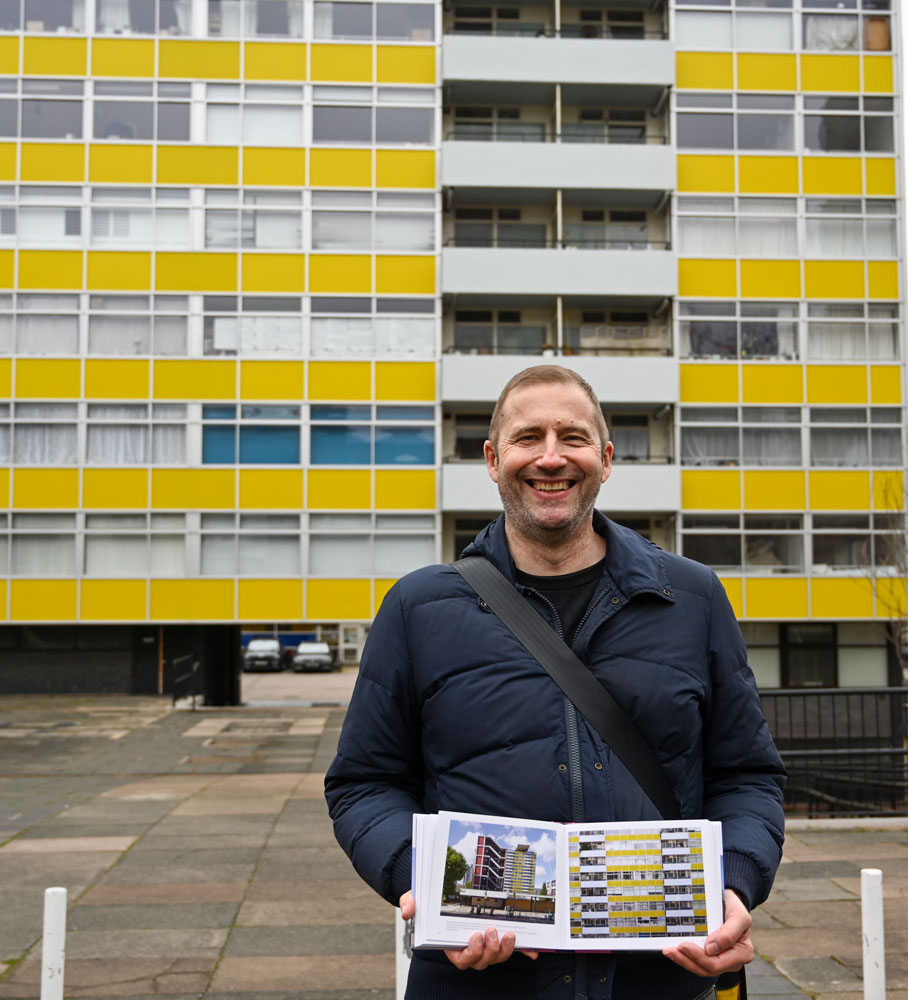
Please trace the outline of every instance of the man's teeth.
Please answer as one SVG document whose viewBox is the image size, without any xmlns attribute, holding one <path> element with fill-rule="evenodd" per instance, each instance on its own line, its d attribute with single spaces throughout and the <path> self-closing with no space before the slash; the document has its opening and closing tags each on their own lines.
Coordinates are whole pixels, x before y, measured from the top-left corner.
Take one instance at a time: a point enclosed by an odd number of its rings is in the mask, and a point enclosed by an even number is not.
<svg viewBox="0 0 908 1000">
<path fill-rule="evenodd" d="M 534 481 L 533 485 L 535 489 L 542 491 L 557 491 L 566 490 L 570 488 L 572 484 L 568 481 Z"/>
</svg>

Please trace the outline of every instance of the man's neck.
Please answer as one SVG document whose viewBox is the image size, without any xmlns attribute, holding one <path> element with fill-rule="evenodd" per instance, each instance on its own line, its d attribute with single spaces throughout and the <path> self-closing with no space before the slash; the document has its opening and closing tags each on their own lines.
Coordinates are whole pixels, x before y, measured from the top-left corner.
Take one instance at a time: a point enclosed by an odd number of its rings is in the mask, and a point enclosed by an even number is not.
<svg viewBox="0 0 908 1000">
<path fill-rule="evenodd" d="M 568 540 L 552 540 L 553 544 L 545 545 L 538 539 L 530 539 L 511 529 L 506 519 L 505 528 L 509 550 L 517 568 L 528 574 L 542 576 L 564 575 L 582 570 L 602 560 L 606 553 L 606 542 L 604 537 L 594 531 L 591 520 L 584 530 Z"/>
</svg>

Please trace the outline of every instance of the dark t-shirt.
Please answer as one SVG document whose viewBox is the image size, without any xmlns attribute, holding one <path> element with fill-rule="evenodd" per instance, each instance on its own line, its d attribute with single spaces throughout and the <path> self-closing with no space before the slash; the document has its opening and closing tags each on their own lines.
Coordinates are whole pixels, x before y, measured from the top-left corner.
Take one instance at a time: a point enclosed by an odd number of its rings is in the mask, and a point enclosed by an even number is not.
<svg viewBox="0 0 908 1000">
<path fill-rule="evenodd" d="M 564 639 L 570 645 L 577 627 L 588 609 L 603 571 L 605 558 L 595 564 L 573 573 L 554 576 L 535 576 L 517 569 L 516 578 L 518 584 L 539 591 L 553 604 L 561 621 Z"/>
</svg>

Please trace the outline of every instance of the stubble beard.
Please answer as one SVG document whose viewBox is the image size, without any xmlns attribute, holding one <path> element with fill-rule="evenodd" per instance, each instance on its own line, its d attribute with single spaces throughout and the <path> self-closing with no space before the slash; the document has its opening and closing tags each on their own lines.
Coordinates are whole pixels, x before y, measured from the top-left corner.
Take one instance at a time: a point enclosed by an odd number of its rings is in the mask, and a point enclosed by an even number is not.
<svg viewBox="0 0 908 1000">
<path fill-rule="evenodd" d="M 548 549 L 555 549 L 569 544 L 591 520 L 592 513 L 599 490 L 598 483 L 593 490 L 587 480 L 576 483 L 571 492 L 580 491 L 576 497 L 572 497 L 572 507 L 564 512 L 564 516 L 556 522 L 548 524 L 537 518 L 532 499 L 524 493 L 525 487 L 522 481 L 513 480 L 507 483 L 499 482 L 499 492 L 508 526 L 529 541 L 539 544 Z"/>
</svg>

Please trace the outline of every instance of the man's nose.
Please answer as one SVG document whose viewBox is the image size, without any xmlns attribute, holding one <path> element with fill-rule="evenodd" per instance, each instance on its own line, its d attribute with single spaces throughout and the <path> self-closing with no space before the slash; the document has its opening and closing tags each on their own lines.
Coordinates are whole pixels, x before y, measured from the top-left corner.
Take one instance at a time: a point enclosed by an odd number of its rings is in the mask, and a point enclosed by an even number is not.
<svg viewBox="0 0 908 1000">
<path fill-rule="evenodd" d="M 546 435 L 544 443 L 544 452 L 537 461 L 537 464 L 545 468 L 557 468 L 563 466 L 565 461 L 561 453 L 560 442 L 557 434 L 551 433 Z"/>
</svg>

